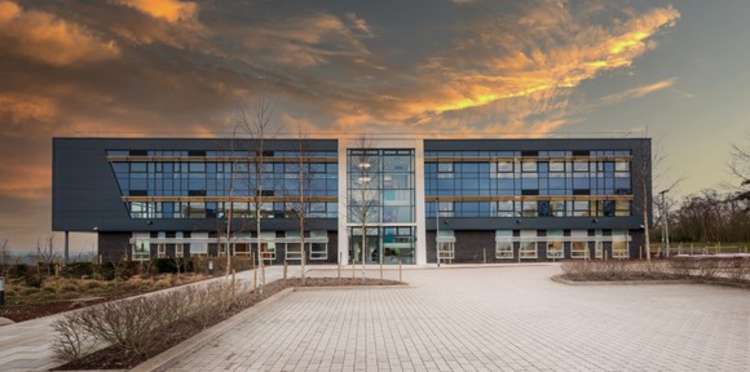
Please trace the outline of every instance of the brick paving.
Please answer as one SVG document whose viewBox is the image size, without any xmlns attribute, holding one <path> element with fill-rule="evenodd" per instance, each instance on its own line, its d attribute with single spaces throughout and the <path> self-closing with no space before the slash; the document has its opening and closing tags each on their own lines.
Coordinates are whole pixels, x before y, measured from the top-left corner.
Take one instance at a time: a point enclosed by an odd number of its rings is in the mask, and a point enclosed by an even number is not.
<svg viewBox="0 0 750 372">
<path fill-rule="evenodd" d="M 412 284 L 411 288 L 330 289 L 298 291 L 255 313 L 241 313 L 239 325 L 173 366 L 174 370 L 229 371 L 234 370 L 281 371 L 391 371 L 452 371 L 456 370 L 527 371 L 636 371 L 649 370 L 672 371 L 750 371 L 750 293 L 746 290 L 700 285 L 568 286 L 547 279 L 560 269 L 555 266 L 522 266 L 404 271 L 404 279 Z M 335 275 L 335 271 L 315 270 L 312 275 Z M 386 275 L 393 279 L 395 271 Z"/>
<path fill-rule="evenodd" d="M 52 326 L 54 322 L 62 317 L 66 313 L 62 313 L 0 327 L 0 371 L 45 371 L 60 364 L 55 359 L 51 348 L 55 336 Z M 282 276 L 282 267 L 269 267 L 265 274 L 268 282 L 278 279 Z M 241 283 L 251 283 L 252 277 L 252 271 L 245 271 L 237 274 L 236 279 Z M 221 278 L 189 284 L 193 286 L 200 286 L 212 282 L 225 280 Z M 299 267 L 290 267 L 289 275 L 299 276 Z M 143 295 L 148 296 L 176 289 L 174 287 L 162 290 Z"/>
</svg>

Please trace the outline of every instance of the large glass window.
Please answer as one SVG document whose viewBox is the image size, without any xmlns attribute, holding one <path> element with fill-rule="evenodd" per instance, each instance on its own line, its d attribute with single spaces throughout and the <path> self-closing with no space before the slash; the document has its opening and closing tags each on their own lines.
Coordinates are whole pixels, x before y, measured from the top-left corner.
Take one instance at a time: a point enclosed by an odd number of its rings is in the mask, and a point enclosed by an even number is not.
<svg viewBox="0 0 750 372">
<path fill-rule="evenodd" d="M 513 244 L 513 235 L 511 230 L 497 230 L 495 240 L 496 246 L 495 253 L 496 259 L 514 259 Z"/>
<path fill-rule="evenodd" d="M 546 235 L 547 243 L 546 241 L 547 258 L 554 259 L 560 259 L 564 258 L 564 253 L 563 246 L 564 248 L 563 234 L 563 230 L 549 230 Z"/>
<path fill-rule="evenodd" d="M 537 230 L 521 230 L 520 248 L 519 253 L 521 259 L 534 259 L 538 257 L 537 240 Z"/>
<path fill-rule="evenodd" d="M 416 221 L 415 212 L 414 167 L 414 150 L 360 149 L 352 149 L 348 151 L 349 175 L 349 188 L 348 192 L 349 210 L 348 222 L 350 226 L 350 256 L 354 262 L 361 262 L 363 250 L 366 262 L 371 263 L 383 262 L 387 264 L 406 263 L 414 263 L 414 225 Z M 440 163 L 436 169 L 443 174 L 451 174 L 454 168 L 452 163 Z M 432 203 L 430 207 L 434 213 L 436 205 L 440 208 L 452 213 L 452 202 L 448 211 L 445 203 Z M 365 247 L 362 247 L 362 224 L 368 225 L 365 236 Z M 389 226 L 389 224 L 407 224 L 413 226 Z"/>
</svg>

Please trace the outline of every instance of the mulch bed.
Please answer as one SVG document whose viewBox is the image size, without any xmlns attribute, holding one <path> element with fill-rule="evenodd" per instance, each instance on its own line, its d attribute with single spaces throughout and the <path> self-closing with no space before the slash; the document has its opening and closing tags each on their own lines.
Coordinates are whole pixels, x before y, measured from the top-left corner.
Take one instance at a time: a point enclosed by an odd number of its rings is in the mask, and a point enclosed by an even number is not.
<svg viewBox="0 0 750 372">
<path fill-rule="evenodd" d="M 59 313 L 77 309 L 115 299 L 113 298 L 101 298 L 99 299 L 85 302 L 75 301 L 63 301 L 38 304 L 10 305 L 4 305 L 0 311 L 0 316 L 13 320 L 15 322 L 19 322 L 47 316 Z"/>
<path fill-rule="evenodd" d="M 165 289 L 168 288 L 154 288 L 147 290 L 138 290 L 134 289 L 128 290 L 114 288 L 111 293 L 94 299 L 90 298 L 74 298 L 63 301 L 11 305 L 7 304 L 0 308 L 0 317 L 4 317 L 12 320 L 16 323 L 77 309 L 105 302 L 117 300 L 140 295 Z M 169 288 L 173 288 L 195 283 L 202 280 L 208 280 L 212 278 L 190 281 Z"/>
<path fill-rule="evenodd" d="M 171 332 L 155 332 L 164 338 L 159 348 L 146 355 L 129 355 L 117 346 L 111 346 L 88 355 L 77 361 L 71 362 L 56 368 L 53 370 L 82 370 L 105 369 L 130 369 L 188 339 L 204 329 L 197 327 L 177 327 L 170 328 Z M 247 302 L 245 306 L 235 308 L 225 317 L 215 319 L 208 327 L 215 325 L 275 294 L 286 288 L 293 287 L 327 287 L 404 285 L 405 283 L 391 280 L 367 279 L 363 281 L 362 278 L 335 278 L 325 277 L 323 278 L 307 278 L 304 286 L 299 278 L 277 280 L 264 286 L 262 295 L 256 291 L 250 293 L 254 296 L 252 300 Z"/>
</svg>

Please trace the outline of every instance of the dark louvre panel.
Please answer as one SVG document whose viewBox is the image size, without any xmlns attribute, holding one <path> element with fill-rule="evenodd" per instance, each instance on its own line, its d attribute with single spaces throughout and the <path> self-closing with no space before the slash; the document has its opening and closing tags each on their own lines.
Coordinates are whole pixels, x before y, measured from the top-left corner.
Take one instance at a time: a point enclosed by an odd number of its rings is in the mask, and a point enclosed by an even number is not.
<svg viewBox="0 0 750 372">
<path fill-rule="evenodd" d="M 201 156 L 205 157 L 206 155 L 206 151 L 198 150 L 191 150 L 187 152 L 189 156 Z"/>
<path fill-rule="evenodd" d="M 130 156 L 147 156 L 148 154 L 147 150 L 130 150 L 129 153 Z"/>
</svg>

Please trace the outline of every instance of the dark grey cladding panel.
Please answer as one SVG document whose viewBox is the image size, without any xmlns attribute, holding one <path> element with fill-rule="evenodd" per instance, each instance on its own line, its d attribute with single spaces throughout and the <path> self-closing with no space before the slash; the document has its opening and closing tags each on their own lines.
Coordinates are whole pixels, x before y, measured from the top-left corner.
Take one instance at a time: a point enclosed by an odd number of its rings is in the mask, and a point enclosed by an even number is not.
<svg viewBox="0 0 750 372">
<path fill-rule="evenodd" d="M 424 140 L 424 151 L 457 151 L 461 150 L 478 151 L 485 151 L 538 150 L 542 151 L 565 150 L 629 150 L 639 151 L 645 147 L 650 148 L 651 139 L 635 138 L 624 138 L 602 139 L 595 138 L 587 139 L 552 138 L 548 139 L 446 139 Z"/>
<path fill-rule="evenodd" d="M 514 218 L 440 218 L 440 228 L 454 230 L 508 230 L 541 229 L 545 230 L 578 229 L 638 229 L 642 228 L 641 219 L 636 216 L 630 217 L 564 217 Z M 426 230 L 435 230 L 436 222 L 435 218 L 428 218 L 426 222 Z"/>
<path fill-rule="evenodd" d="M 115 149 L 166 150 L 231 150 L 231 139 L 122 139 L 100 138 L 53 138 L 52 179 L 52 229 L 56 231 L 95 231 L 118 231 L 211 230 L 216 229 L 216 220 L 131 220 L 120 195 L 116 181 L 106 157 L 106 151 Z M 337 140 L 305 140 L 305 151 L 337 151 Z M 299 147 L 297 140 L 267 140 L 264 145 L 268 151 L 278 150 L 297 151 Z M 307 222 L 313 226 L 319 225 L 321 229 L 336 229 L 336 219 L 320 219 L 319 222 Z M 279 226 L 293 226 L 295 221 L 270 220 L 262 224 L 268 228 Z M 239 143 L 235 148 L 252 148 L 253 142 L 245 140 Z"/>
</svg>

